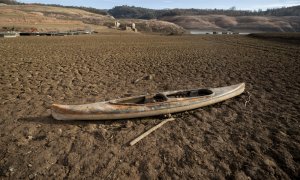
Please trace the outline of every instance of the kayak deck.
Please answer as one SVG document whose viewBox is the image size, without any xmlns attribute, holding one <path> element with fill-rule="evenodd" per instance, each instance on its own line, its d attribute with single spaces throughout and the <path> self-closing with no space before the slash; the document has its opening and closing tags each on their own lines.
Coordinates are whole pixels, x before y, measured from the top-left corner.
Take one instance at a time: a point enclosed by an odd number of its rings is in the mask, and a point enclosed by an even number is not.
<svg viewBox="0 0 300 180">
<path fill-rule="evenodd" d="M 189 90 L 177 91 L 171 91 L 159 93 L 152 95 L 146 95 L 124 98 L 108 101 L 79 105 L 66 105 L 52 104 L 52 116 L 58 120 L 98 120 L 121 119 L 133 118 L 151 116 L 185 111 L 201 107 L 212 104 L 231 98 L 240 94 L 244 91 L 245 85 L 246 84 L 242 83 L 236 85 L 218 88 L 210 88 Z"/>
<path fill-rule="evenodd" d="M 171 101 L 172 99 L 185 98 L 197 97 L 213 95 L 213 91 L 212 91 L 208 89 L 195 89 L 197 90 L 182 91 L 167 93 L 158 93 L 154 95 L 150 95 L 146 96 L 147 95 L 136 97 L 130 97 L 125 99 L 121 99 L 113 101 L 112 103 L 119 104 L 128 104 L 132 105 L 137 104 L 137 105 L 154 103 L 161 102 Z"/>
</svg>

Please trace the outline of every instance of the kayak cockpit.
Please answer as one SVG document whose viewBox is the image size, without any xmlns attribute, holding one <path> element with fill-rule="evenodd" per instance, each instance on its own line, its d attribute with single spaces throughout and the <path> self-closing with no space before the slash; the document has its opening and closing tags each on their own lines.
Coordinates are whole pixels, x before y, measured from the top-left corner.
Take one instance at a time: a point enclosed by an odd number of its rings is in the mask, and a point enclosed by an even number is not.
<svg viewBox="0 0 300 180">
<path fill-rule="evenodd" d="M 212 90 L 208 89 L 198 89 L 196 90 L 182 91 L 174 92 L 176 93 L 171 93 L 166 96 L 169 98 L 184 98 L 199 97 L 212 95 L 215 93 Z"/>
<path fill-rule="evenodd" d="M 112 102 L 110 103 L 121 104 L 136 104 L 138 105 L 152 103 L 159 102 L 163 102 L 168 100 L 168 98 L 165 94 L 159 93 L 158 94 L 146 96 L 141 96 L 137 97 L 129 98 L 118 100 Z"/>
<path fill-rule="evenodd" d="M 152 103 L 165 102 L 169 100 L 170 99 L 175 100 L 178 98 L 189 98 L 202 97 L 211 96 L 215 93 L 212 90 L 208 89 L 196 89 L 198 90 L 180 91 L 171 92 L 163 93 L 158 93 L 153 95 L 133 97 L 132 98 L 128 98 L 112 101 L 110 102 L 113 104 L 126 104 L 135 105 L 133 104 L 139 105 Z"/>
<path fill-rule="evenodd" d="M 128 98 L 120 100 L 111 101 L 111 103 L 118 104 L 145 104 L 145 102 L 146 96 L 142 96 L 140 97 Z"/>
</svg>

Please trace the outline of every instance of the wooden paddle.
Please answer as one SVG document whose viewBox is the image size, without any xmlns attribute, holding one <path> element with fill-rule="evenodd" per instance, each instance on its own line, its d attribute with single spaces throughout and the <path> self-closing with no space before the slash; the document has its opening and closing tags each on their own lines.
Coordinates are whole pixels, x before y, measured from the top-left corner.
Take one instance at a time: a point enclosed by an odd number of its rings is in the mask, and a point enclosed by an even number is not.
<svg viewBox="0 0 300 180">
<path fill-rule="evenodd" d="M 166 123 L 170 121 L 176 120 L 174 118 L 170 118 L 165 120 L 164 120 L 155 126 L 145 132 L 132 141 L 130 143 L 131 147 L 132 146 L 144 138 L 157 129 Z"/>
</svg>

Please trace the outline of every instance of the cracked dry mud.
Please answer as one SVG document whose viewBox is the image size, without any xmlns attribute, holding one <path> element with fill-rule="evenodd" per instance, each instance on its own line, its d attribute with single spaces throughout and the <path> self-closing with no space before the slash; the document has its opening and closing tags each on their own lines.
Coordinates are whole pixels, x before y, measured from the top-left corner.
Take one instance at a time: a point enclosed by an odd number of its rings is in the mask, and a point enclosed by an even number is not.
<svg viewBox="0 0 300 180">
<path fill-rule="evenodd" d="M 93 36 L 55 37 L 22 37 L 14 39 L 0 39 L 0 178 L 9 178 L 41 179 L 50 178 L 85 178 L 100 177 L 109 179 L 164 178 L 180 179 L 184 178 L 247 179 L 292 179 L 299 177 L 300 165 L 300 138 L 299 107 L 300 47 L 296 45 L 255 39 L 243 36 L 183 36 L 179 37 L 146 35 L 91 35 Z M 52 120 L 49 110 L 51 103 L 78 104 L 152 92 L 203 87 L 219 87 L 240 82 L 246 82 L 246 92 L 238 97 L 213 105 L 191 111 L 175 114 L 176 121 L 168 123 L 132 147 L 128 146 L 129 142 L 143 132 L 160 122 L 161 117 L 114 121 L 72 121 L 64 122 Z M 136 83 L 131 82 L 149 75 L 153 78 L 143 79 Z"/>
</svg>

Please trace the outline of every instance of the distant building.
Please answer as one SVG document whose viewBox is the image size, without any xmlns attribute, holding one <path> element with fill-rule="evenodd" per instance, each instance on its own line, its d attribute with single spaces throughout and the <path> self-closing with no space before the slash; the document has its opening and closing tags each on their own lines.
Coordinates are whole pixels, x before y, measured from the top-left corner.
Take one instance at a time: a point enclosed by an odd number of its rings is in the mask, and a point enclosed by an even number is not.
<svg viewBox="0 0 300 180">
<path fill-rule="evenodd" d="M 1 33 L 0 31 L 0 37 L 7 38 L 14 38 L 20 36 L 18 32 L 10 31 L 12 32 L 3 32 Z"/>
<path fill-rule="evenodd" d="M 130 23 L 132 24 L 120 24 L 120 29 L 128 31 L 131 31 L 138 32 L 137 27 L 136 29 L 135 23 Z"/>
<path fill-rule="evenodd" d="M 117 30 L 120 26 L 120 23 L 117 21 L 115 21 L 115 27 Z"/>
<path fill-rule="evenodd" d="M 136 32 L 137 32 L 137 27 L 136 29 L 135 23 L 131 23 L 133 24 L 131 26 L 133 31 Z"/>
<path fill-rule="evenodd" d="M 125 26 L 125 30 L 127 31 L 131 31 L 133 29 L 129 26 Z"/>
</svg>

